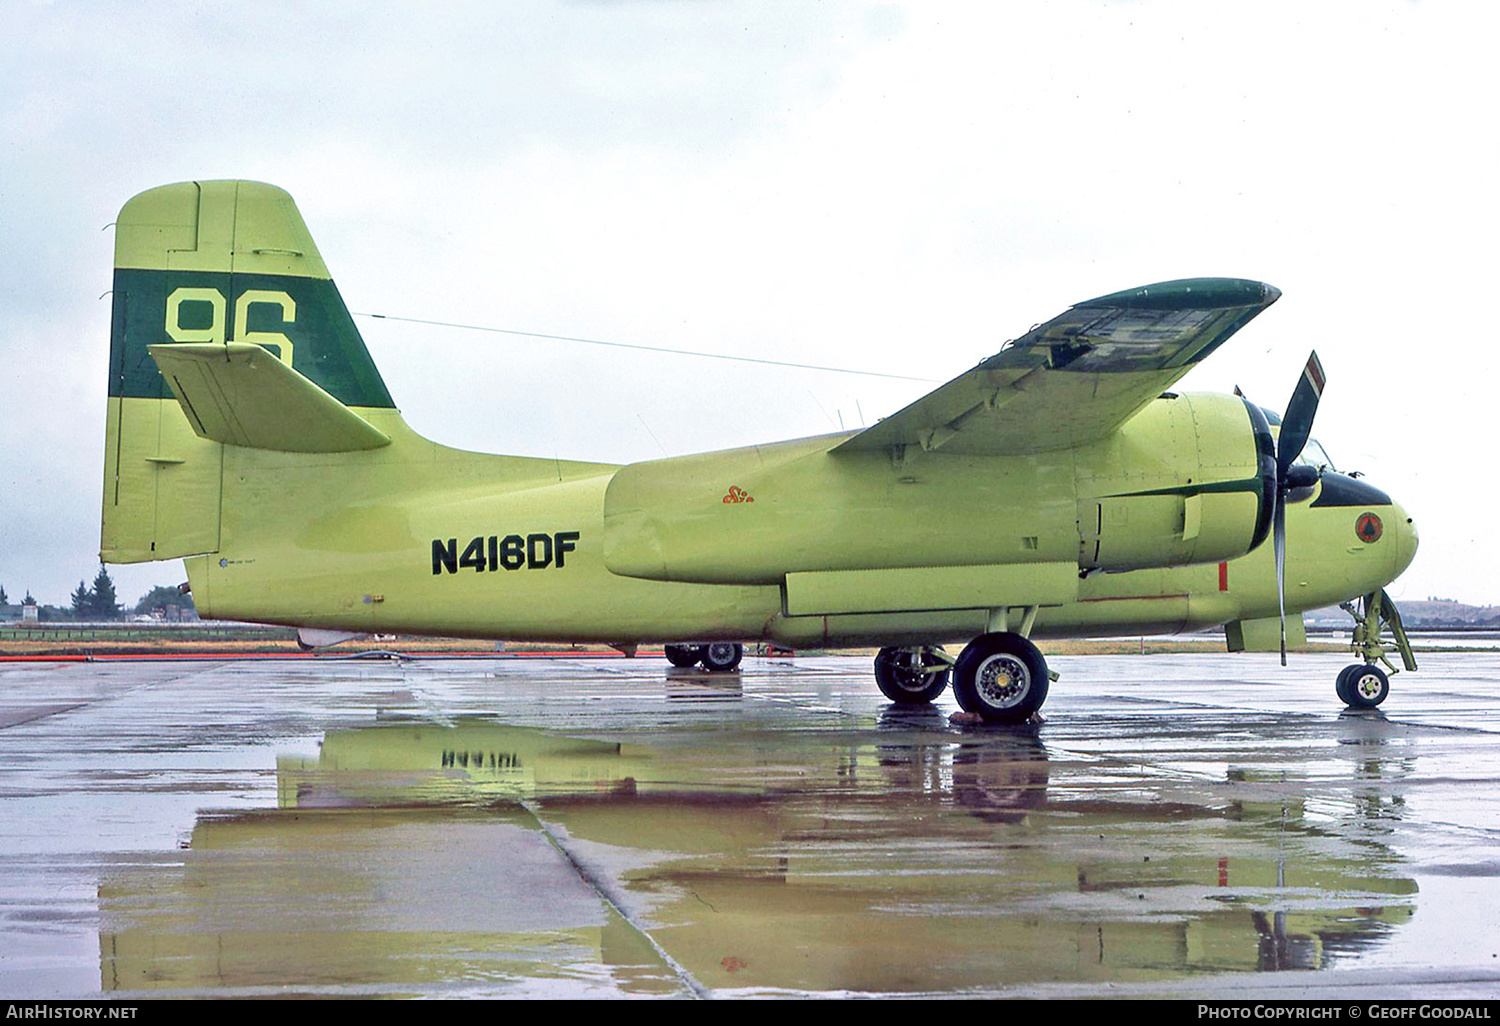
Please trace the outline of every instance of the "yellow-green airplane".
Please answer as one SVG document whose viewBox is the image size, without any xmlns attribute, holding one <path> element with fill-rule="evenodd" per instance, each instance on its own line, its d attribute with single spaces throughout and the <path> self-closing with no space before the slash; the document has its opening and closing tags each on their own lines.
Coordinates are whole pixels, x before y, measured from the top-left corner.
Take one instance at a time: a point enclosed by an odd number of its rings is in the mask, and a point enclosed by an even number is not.
<svg viewBox="0 0 1500 1026">
<path fill-rule="evenodd" d="M 1045 700 L 1050 673 L 1031 636 L 1141 632 L 1148 629 L 1281 619 L 1287 504 L 1309 500 L 1292 548 L 1293 610 L 1378 593 L 1413 557 L 1416 533 L 1401 508 L 1366 484 L 1298 463 L 1324 382 L 1316 356 L 1310 358 L 1277 437 L 1262 409 L 1238 396 L 1163 392 L 1279 296 L 1271 285 L 1240 279 L 1195 279 L 1154 284 L 1079 303 L 899 412 L 863 430 L 621 466 L 463 452 L 422 439 L 403 422 L 290 196 L 263 183 L 206 180 L 155 188 L 128 201 L 117 222 L 101 553 L 107 563 L 182 558 L 201 615 L 328 630 L 609 643 L 630 653 L 642 642 L 671 642 L 672 658 L 731 670 L 748 640 L 800 647 L 881 646 L 876 681 L 896 701 L 927 701 L 951 680 L 959 704 L 993 722 L 1026 720 Z M 1239 559 L 1273 538 L 1274 571 Z M 1383 602 L 1362 618 L 1378 642 Z M 955 660 L 941 644 L 965 643 Z"/>
</svg>

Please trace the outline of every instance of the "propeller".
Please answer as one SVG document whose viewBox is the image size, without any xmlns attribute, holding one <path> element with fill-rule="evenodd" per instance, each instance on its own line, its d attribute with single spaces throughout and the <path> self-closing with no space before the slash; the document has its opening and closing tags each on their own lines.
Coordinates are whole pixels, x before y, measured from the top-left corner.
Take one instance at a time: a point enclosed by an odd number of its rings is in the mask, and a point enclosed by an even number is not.
<svg viewBox="0 0 1500 1026">
<path fill-rule="evenodd" d="M 1284 414 L 1277 443 L 1276 459 L 1277 481 L 1273 518 L 1273 538 L 1280 619 L 1281 665 L 1286 666 L 1285 567 L 1285 509 L 1288 494 L 1296 489 L 1310 487 L 1318 481 L 1321 471 L 1317 468 L 1304 465 L 1294 465 L 1308 440 L 1325 381 L 1323 369 L 1314 350 L 1310 355 Z"/>
</svg>

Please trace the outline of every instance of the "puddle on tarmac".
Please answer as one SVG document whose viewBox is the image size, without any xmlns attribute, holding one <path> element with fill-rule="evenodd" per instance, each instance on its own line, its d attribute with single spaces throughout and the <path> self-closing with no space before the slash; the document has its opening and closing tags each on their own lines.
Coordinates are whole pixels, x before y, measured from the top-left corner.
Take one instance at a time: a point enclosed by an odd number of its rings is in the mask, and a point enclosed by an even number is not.
<svg viewBox="0 0 1500 1026">
<path fill-rule="evenodd" d="M 716 993 L 981 993 L 1048 981 L 1151 981 L 1208 973 L 1330 968 L 1380 945 L 1412 916 L 1418 889 L 1373 822 L 1391 810 L 1379 774 L 1365 774 L 1362 800 L 1310 802 L 1296 772 L 1124 773 L 1116 761 L 1048 745 L 1037 732 L 954 732 L 940 716 L 894 713 L 878 723 L 836 729 L 757 731 L 717 721 L 713 729 L 584 738 L 476 719 L 445 726 L 405 721 L 328 733 L 317 755 L 277 759 L 277 809 L 200 817 L 186 849 L 109 868 L 99 886 L 101 986 L 106 992 L 625 995 Z"/>
</svg>

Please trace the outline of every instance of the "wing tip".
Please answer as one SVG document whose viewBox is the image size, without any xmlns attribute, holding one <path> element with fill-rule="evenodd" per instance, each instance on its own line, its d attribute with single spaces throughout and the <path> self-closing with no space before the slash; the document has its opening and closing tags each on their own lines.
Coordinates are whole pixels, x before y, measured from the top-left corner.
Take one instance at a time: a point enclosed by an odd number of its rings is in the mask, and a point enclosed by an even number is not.
<svg viewBox="0 0 1500 1026">
<path fill-rule="evenodd" d="M 1078 304 L 1079 307 L 1110 307 L 1143 310 L 1219 309 L 1241 307 L 1266 308 L 1281 296 L 1280 290 L 1267 283 L 1250 279 L 1224 278 L 1191 278 L 1161 282 L 1113 293 Z"/>
</svg>

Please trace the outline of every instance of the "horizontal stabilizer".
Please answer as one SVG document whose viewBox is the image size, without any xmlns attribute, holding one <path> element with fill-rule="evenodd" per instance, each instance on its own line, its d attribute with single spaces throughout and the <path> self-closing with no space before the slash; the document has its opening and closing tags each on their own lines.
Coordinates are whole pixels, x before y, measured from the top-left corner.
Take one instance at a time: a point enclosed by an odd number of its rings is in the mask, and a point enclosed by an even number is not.
<svg viewBox="0 0 1500 1026">
<path fill-rule="evenodd" d="M 229 445 L 290 452 L 321 453 L 376 449 L 390 444 L 390 438 L 261 345 L 246 342 L 153 344 L 147 348 L 179 402 L 195 433 L 204 438 Z"/>
</svg>

